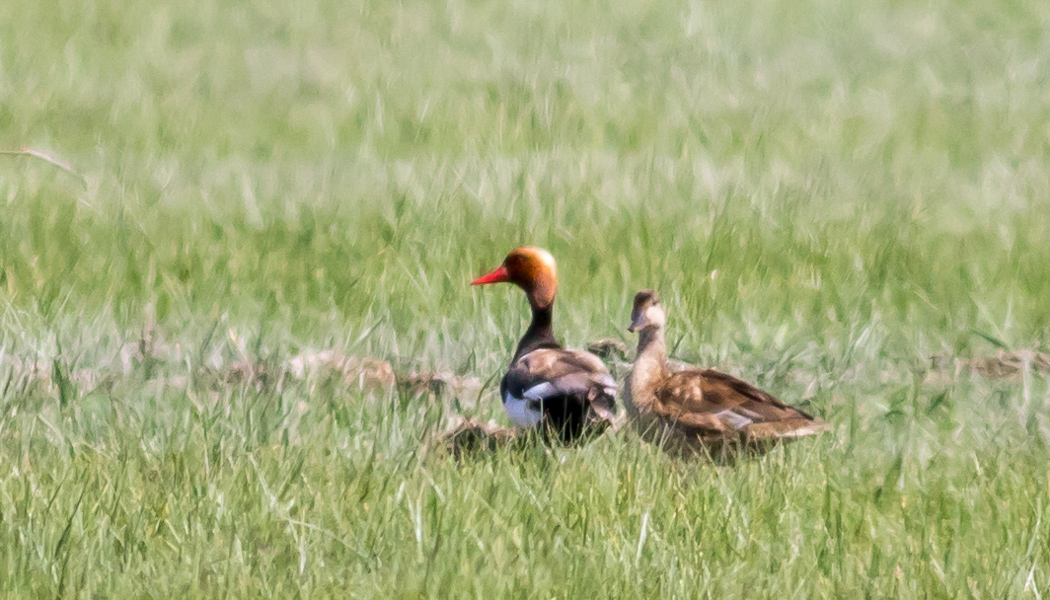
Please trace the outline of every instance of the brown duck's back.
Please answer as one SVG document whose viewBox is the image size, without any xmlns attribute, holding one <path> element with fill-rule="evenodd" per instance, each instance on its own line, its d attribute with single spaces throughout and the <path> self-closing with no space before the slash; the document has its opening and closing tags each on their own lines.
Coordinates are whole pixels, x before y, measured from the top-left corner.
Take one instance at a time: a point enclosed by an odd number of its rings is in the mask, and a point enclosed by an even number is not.
<svg viewBox="0 0 1050 600">
<path fill-rule="evenodd" d="M 697 437 L 701 440 L 726 439 L 740 435 L 747 439 L 757 439 L 804 436 L 823 431 L 828 425 L 798 409 L 785 404 L 773 396 L 740 379 L 712 369 L 684 371 L 668 374 L 655 391 L 655 402 L 651 408 L 664 420 L 688 435 Z"/>
<path fill-rule="evenodd" d="M 738 410 L 756 422 L 766 422 L 797 418 L 811 419 L 809 415 L 780 401 L 775 397 L 738 378 L 713 369 L 691 369 L 684 371 L 670 373 L 656 392 L 657 399 L 666 410 L 676 412 L 701 413 L 719 412 L 732 409 Z"/>
</svg>

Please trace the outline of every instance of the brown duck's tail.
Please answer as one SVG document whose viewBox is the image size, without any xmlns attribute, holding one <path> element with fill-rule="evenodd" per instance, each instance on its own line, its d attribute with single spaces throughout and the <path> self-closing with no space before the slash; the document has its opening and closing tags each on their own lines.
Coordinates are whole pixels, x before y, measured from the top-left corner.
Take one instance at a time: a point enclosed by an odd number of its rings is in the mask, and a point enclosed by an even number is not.
<svg viewBox="0 0 1050 600">
<path fill-rule="evenodd" d="M 741 432 L 746 442 L 751 443 L 777 439 L 794 438 L 804 437 L 818 434 L 830 429 L 830 424 L 819 420 L 798 418 L 780 421 L 760 423 L 755 423 L 748 426 Z"/>
</svg>

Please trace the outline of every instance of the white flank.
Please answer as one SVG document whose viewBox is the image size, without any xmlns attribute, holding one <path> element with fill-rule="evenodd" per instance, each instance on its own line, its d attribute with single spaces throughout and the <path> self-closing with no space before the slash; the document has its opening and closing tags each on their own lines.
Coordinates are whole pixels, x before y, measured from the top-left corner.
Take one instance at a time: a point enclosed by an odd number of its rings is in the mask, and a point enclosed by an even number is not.
<svg viewBox="0 0 1050 600">
<path fill-rule="evenodd" d="M 515 397 L 507 392 L 504 398 L 503 408 L 512 422 L 519 427 L 533 427 L 539 424 L 542 419 L 542 412 L 530 406 L 534 401 Z"/>
<path fill-rule="evenodd" d="M 557 394 L 558 392 L 554 385 L 548 382 L 544 382 L 528 389 L 523 392 L 523 398 L 530 400 L 541 400 Z"/>
</svg>

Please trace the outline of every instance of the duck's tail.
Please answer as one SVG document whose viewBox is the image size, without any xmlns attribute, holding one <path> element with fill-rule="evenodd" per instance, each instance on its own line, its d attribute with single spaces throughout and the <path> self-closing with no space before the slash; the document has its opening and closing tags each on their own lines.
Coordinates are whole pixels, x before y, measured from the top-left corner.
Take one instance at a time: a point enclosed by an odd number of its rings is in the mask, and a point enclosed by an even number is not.
<svg viewBox="0 0 1050 600">
<path fill-rule="evenodd" d="M 780 421 L 751 424 L 742 431 L 743 437 L 747 443 L 752 443 L 777 439 L 786 439 L 804 437 L 818 434 L 830 429 L 830 423 L 814 419 L 803 419 L 799 418 Z"/>
</svg>

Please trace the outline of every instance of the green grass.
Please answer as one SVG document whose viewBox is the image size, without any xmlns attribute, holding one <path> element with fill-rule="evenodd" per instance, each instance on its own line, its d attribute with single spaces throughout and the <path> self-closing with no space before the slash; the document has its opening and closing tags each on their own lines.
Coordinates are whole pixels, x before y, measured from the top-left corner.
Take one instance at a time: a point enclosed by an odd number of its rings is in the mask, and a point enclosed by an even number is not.
<svg viewBox="0 0 1050 600">
<path fill-rule="evenodd" d="M 62 3 L 0 2 L 0 151 L 32 147 L 73 165 L 78 177 L 36 158 L 0 155 L 0 597 L 18 597 L 1041 598 L 1050 593 L 1050 384 L 1038 369 L 989 380 L 953 363 L 1005 349 L 1050 349 L 1050 4 L 1036 2 L 760 0 L 754 2 L 322 1 L 291 3 L 197 0 L 174 4 L 104 0 Z M 419 450 L 456 413 L 506 422 L 493 389 L 435 396 L 347 383 L 331 373 L 286 374 L 292 357 L 324 349 L 389 361 L 396 372 L 445 371 L 485 381 L 500 373 L 528 315 L 517 289 L 469 289 L 467 282 L 522 242 L 550 248 L 562 278 L 555 324 L 568 344 L 625 335 L 630 299 L 639 287 L 656 287 L 668 304 L 676 358 L 730 370 L 831 421 L 833 431 L 730 469 L 676 462 L 624 431 L 577 449 L 506 451 L 461 464 Z"/>
</svg>

